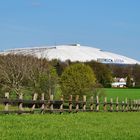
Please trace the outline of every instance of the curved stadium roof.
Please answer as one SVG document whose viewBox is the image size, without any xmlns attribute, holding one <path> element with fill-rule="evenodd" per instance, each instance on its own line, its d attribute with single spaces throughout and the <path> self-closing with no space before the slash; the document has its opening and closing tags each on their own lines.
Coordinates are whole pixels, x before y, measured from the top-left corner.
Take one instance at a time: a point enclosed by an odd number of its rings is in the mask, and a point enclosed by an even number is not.
<svg viewBox="0 0 140 140">
<path fill-rule="evenodd" d="M 73 61 L 82 61 L 80 62 L 90 61 L 92 60 L 97 61 L 102 63 L 121 64 L 140 64 L 140 62 L 136 60 L 120 55 L 113 53 L 105 51 L 102 51 L 101 49 L 85 46 L 80 46 L 80 44 L 70 44 L 72 45 L 67 45 L 49 46 L 51 47 L 45 46 L 41 47 L 25 48 L 21 48 L 17 49 L 9 50 L 4 51 L 2 54 L 6 54 L 5 55 L 10 53 L 13 54 L 20 54 L 29 55 L 33 55 L 39 58 L 46 58 L 50 60 L 54 59 L 58 59 L 62 61 L 70 60 Z"/>
</svg>

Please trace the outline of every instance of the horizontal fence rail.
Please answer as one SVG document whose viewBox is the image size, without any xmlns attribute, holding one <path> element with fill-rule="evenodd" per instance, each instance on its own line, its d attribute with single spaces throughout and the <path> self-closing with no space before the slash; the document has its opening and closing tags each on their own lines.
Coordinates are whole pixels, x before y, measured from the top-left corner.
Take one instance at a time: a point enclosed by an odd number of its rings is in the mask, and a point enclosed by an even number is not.
<svg viewBox="0 0 140 140">
<path fill-rule="evenodd" d="M 18 99 L 10 99 L 9 97 L 9 93 L 5 93 L 5 97 L 0 99 L 0 104 L 3 104 L 4 106 L 3 110 L 0 111 L 0 113 L 5 114 L 15 113 L 19 114 L 28 113 L 32 114 L 35 113 L 60 113 L 67 112 L 71 113 L 84 112 L 129 112 L 140 111 L 140 100 L 131 100 L 126 98 L 125 101 L 119 101 L 118 96 L 114 101 L 111 97 L 108 102 L 106 96 L 103 101 L 99 101 L 99 97 L 97 96 L 94 98 L 95 97 L 91 96 L 90 100 L 87 100 L 86 96 L 84 95 L 82 100 L 79 99 L 79 95 L 76 96 L 74 100 L 73 99 L 72 95 L 69 96 L 69 100 L 64 100 L 64 98 L 65 97 L 61 96 L 60 100 L 54 100 L 54 96 L 52 95 L 50 95 L 50 99 L 45 101 L 44 94 L 42 94 L 41 99 L 38 99 L 38 94 L 34 94 L 33 99 L 31 100 L 25 100 L 23 99 L 23 95 L 20 95 Z M 9 108 L 12 106 L 17 107 L 17 109 L 13 109 Z"/>
</svg>

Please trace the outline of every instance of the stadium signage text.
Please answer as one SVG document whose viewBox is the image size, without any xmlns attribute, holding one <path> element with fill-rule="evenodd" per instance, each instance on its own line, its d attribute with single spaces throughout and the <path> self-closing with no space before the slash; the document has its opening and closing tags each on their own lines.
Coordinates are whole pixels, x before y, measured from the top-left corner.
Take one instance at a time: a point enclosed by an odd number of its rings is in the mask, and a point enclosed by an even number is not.
<svg viewBox="0 0 140 140">
<path fill-rule="evenodd" d="M 125 62 L 121 59 L 113 59 L 115 60 L 108 58 L 97 58 L 97 62 L 106 63 L 123 63 Z"/>
</svg>

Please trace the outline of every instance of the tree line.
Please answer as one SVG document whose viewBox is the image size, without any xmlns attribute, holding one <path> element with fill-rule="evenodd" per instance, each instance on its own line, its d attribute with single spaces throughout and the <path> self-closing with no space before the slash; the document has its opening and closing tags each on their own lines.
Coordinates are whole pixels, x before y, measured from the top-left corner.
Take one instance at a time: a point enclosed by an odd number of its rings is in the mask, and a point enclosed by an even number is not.
<svg viewBox="0 0 140 140">
<path fill-rule="evenodd" d="M 27 55 L 28 56 L 20 55 L 15 55 L 9 54 L 7 55 L 0 55 L 0 95 L 2 96 L 4 92 L 8 92 L 18 95 L 27 93 L 32 94 L 29 91 L 40 93 L 47 93 L 44 95 L 48 96 L 51 94 L 61 94 L 66 95 L 71 94 L 75 94 L 79 95 L 87 93 L 87 94 L 92 93 L 96 94 L 101 91 L 96 90 L 99 87 L 110 87 L 113 77 L 133 77 L 136 83 L 136 87 L 140 85 L 140 65 L 126 65 L 128 66 L 108 65 L 102 64 L 94 61 L 82 63 L 80 62 L 75 62 L 67 61 L 63 62 L 56 60 L 48 61 L 47 59 L 41 58 L 40 59 L 33 56 Z"/>
</svg>

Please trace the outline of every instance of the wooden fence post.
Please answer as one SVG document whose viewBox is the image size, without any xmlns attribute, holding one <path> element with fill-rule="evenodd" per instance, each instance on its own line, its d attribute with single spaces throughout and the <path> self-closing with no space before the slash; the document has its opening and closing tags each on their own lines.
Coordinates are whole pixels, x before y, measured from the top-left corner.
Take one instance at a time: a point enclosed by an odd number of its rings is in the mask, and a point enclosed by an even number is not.
<svg viewBox="0 0 140 140">
<path fill-rule="evenodd" d="M 36 101 L 37 99 L 38 94 L 36 92 L 33 97 L 33 101 Z M 32 107 L 31 111 L 34 111 L 35 107 L 35 102 Z"/>
<path fill-rule="evenodd" d="M 126 111 L 125 110 L 125 104 L 123 100 L 122 102 L 122 112 Z"/>
<path fill-rule="evenodd" d="M 93 111 L 94 110 L 93 103 L 94 105 L 94 100 L 93 96 L 91 96 L 90 101 L 90 110 Z"/>
<path fill-rule="evenodd" d="M 139 111 L 139 100 L 137 100 L 137 111 Z"/>
<path fill-rule="evenodd" d="M 128 110 L 128 102 L 126 97 L 125 102 L 125 109 L 127 113 Z"/>
<path fill-rule="evenodd" d="M 135 111 L 135 103 L 133 99 L 132 106 L 133 109 L 131 110 Z"/>
<path fill-rule="evenodd" d="M 98 113 L 99 109 L 99 98 L 100 97 L 96 96 L 96 110 Z"/>
<path fill-rule="evenodd" d="M 136 104 L 136 100 L 134 100 L 134 109 L 136 112 L 137 108 L 136 110 L 137 105 Z"/>
<path fill-rule="evenodd" d="M 118 96 L 116 99 L 116 112 L 120 111 L 119 110 L 119 107 Z"/>
<path fill-rule="evenodd" d="M 72 111 L 72 95 L 70 95 L 69 98 L 69 113 L 73 112 Z"/>
<path fill-rule="evenodd" d="M 5 111 L 8 111 L 9 109 L 9 103 L 7 101 L 5 104 Z M 9 97 L 9 92 L 6 92 L 5 95 L 5 97 L 8 101 Z"/>
<path fill-rule="evenodd" d="M 21 102 L 19 104 L 19 111 L 23 111 L 23 103 L 22 102 L 23 98 L 23 94 L 21 93 L 19 96 L 19 100 L 21 100 Z"/>
<path fill-rule="evenodd" d="M 62 94 L 60 101 L 61 99 L 62 102 L 60 106 L 60 113 L 64 112 L 63 111 L 63 108 L 64 98 Z"/>
<path fill-rule="evenodd" d="M 83 99 L 83 111 L 86 111 L 86 96 L 84 94 Z"/>
<path fill-rule="evenodd" d="M 135 111 L 137 111 L 137 100 L 134 100 Z"/>
<path fill-rule="evenodd" d="M 76 112 L 80 111 L 79 110 L 79 95 L 76 95 Z"/>
<path fill-rule="evenodd" d="M 137 104 L 136 100 L 134 100 L 135 110 L 136 112 L 137 110 Z"/>
<path fill-rule="evenodd" d="M 139 108 L 139 106 L 138 99 L 137 101 L 136 99 L 137 105 L 137 112 Z"/>
<path fill-rule="evenodd" d="M 136 100 L 136 111 L 138 111 L 138 100 Z"/>
<path fill-rule="evenodd" d="M 132 111 L 132 102 L 129 98 L 129 111 Z"/>
<path fill-rule="evenodd" d="M 50 112 L 53 113 L 53 99 L 54 97 L 52 93 L 50 96 Z"/>
<path fill-rule="evenodd" d="M 135 100 L 131 101 L 131 107 L 132 109 L 130 110 L 134 111 L 134 101 Z"/>
<path fill-rule="evenodd" d="M 133 109 L 131 110 L 135 111 L 135 100 L 134 99 L 132 103 L 132 107 Z"/>
<path fill-rule="evenodd" d="M 113 112 L 113 100 L 114 99 L 110 98 L 110 111 Z"/>
<path fill-rule="evenodd" d="M 138 100 L 138 111 L 140 111 L 140 100 Z"/>
<path fill-rule="evenodd" d="M 134 103 L 132 99 L 131 102 L 131 111 L 134 111 Z"/>
<path fill-rule="evenodd" d="M 45 109 L 45 105 L 46 104 L 42 103 L 41 108 L 41 113 L 43 113 Z M 44 103 L 45 97 L 43 92 L 41 95 L 41 101 L 43 101 Z"/>
<path fill-rule="evenodd" d="M 107 97 L 104 98 L 103 110 L 106 112 L 107 110 Z"/>
<path fill-rule="evenodd" d="M 138 100 L 138 111 L 140 111 L 140 100 Z"/>
<path fill-rule="evenodd" d="M 137 111 L 137 100 L 135 100 L 135 111 Z"/>
</svg>

